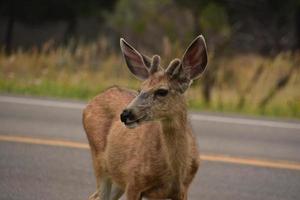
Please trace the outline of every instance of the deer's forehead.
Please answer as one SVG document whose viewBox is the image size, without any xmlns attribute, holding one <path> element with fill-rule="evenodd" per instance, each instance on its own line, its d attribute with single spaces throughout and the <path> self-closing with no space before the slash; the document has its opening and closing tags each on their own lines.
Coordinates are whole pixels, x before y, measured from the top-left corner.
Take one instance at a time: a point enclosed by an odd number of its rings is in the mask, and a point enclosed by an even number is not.
<svg viewBox="0 0 300 200">
<path fill-rule="evenodd" d="M 163 86 L 167 87 L 169 83 L 169 79 L 166 74 L 162 72 L 159 72 L 152 75 L 146 80 L 143 82 L 142 87 L 145 90 L 150 90 L 156 88 L 163 87 Z"/>
</svg>

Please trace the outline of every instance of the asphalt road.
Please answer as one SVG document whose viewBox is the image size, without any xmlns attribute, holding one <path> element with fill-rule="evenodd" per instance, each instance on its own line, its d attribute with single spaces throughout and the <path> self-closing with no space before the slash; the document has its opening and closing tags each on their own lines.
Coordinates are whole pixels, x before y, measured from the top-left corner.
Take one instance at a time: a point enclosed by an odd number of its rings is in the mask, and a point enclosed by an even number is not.
<svg viewBox="0 0 300 200">
<path fill-rule="evenodd" d="M 90 154 L 86 146 L 87 141 L 81 125 L 81 114 L 84 103 L 78 102 L 68 102 L 20 97 L 8 96 L 0 96 L 0 199 L 29 200 L 41 199 L 66 200 L 86 199 L 95 189 L 95 182 L 92 169 Z M 230 200 L 234 199 L 253 200 L 281 200 L 300 199 L 300 121 L 269 120 L 258 118 L 251 118 L 232 116 L 223 116 L 204 113 L 191 113 L 191 119 L 194 131 L 197 136 L 202 158 L 202 165 L 190 189 L 189 196 L 192 200 Z M 52 142 L 57 141 L 71 141 L 75 144 Z"/>
</svg>

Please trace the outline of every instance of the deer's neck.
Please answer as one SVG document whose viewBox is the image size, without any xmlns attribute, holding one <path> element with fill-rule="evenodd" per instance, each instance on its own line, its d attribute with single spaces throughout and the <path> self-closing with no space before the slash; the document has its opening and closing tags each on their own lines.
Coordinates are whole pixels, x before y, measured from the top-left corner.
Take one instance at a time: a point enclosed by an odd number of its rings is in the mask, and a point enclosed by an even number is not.
<svg viewBox="0 0 300 200">
<path fill-rule="evenodd" d="M 176 176 L 182 176 L 185 171 L 187 161 L 188 157 L 189 148 L 188 141 L 188 137 L 187 130 L 188 132 L 187 116 L 187 112 L 185 102 L 181 105 L 176 105 L 182 107 L 179 112 L 174 113 L 174 115 L 167 119 L 161 121 L 163 133 L 162 138 L 163 136 L 163 142 L 165 143 L 167 152 L 168 158 L 169 163 Z"/>
</svg>

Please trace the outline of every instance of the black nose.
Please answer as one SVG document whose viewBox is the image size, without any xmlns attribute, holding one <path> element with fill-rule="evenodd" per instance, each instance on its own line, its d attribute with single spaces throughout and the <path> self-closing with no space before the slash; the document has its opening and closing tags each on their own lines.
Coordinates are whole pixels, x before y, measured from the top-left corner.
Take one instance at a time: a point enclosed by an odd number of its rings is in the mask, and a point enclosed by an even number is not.
<svg viewBox="0 0 300 200">
<path fill-rule="evenodd" d="M 132 121 L 133 119 L 134 121 L 134 115 L 131 110 L 127 109 L 126 109 L 121 113 L 120 118 L 122 122 L 126 123 L 127 119 Z"/>
</svg>

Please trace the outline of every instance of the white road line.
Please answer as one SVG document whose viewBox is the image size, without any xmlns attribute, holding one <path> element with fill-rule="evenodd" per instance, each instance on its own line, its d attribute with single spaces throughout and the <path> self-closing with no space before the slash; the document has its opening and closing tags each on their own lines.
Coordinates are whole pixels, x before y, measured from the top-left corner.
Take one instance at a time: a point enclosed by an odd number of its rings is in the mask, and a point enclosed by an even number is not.
<svg viewBox="0 0 300 200">
<path fill-rule="evenodd" d="M 51 100 L 46 100 L 34 99 L 28 98 L 16 97 L 0 96 L 0 102 L 8 103 L 12 103 L 29 105 L 38 106 L 55 107 L 64 108 L 79 109 L 83 109 L 85 105 L 84 104 L 68 102 L 62 102 Z"/>
<path fill-rule="evenodd" d="M 300 123 L 281 122 L 266 120 L 247 119 L 230 117 L 217 116 L 198 114 L 192 114 L 190 115 L 192 120 L 208 122 L 215 122 L 228 124 L 232 124 L 253 126 L 259 126 L 277 128 L 295 129 L 299 129 L 300 131 Z M 0 96 L 0 102 L 22 104 L 38 106 L 57 107 L 62 108 L 79 109 L 83 109 L 85 105 L 85 104 L 69 102 L 63 102 L 51 100 L 44 100 L 18 97 Z"/>
<path fill-rule="evenodd" d="M 275 121 L 264 120 L 248 119 L 239 118 L 227 117 L 223 117 L 206 115 L 196 114 L 192 114 L 191 117 L 192 120 L 204 121 L 211 122 L 225 123 L 230 124 L 246 125 L 253 126 L 251 125 L 268 127 L 277 128 L 295 129 L 299 129 L 300 131 L 300 123 L 279 122 Z"/>
</svg>

